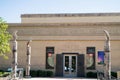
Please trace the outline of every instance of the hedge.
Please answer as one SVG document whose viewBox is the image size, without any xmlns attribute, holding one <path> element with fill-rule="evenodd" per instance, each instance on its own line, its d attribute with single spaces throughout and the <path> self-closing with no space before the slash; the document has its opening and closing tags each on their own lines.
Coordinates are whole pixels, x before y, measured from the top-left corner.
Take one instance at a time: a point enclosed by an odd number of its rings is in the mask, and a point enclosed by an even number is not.
<svg viewBox="0 0 120 80">
<path fill-rule="evenodd" d="M 53 72 L 51 71 L 39 70 L 30 70 L 30 76 L 33 77 L 52 77 L 53 76 Z M 25 75 L 25 70 L 24 72 L 24 77 Z"/>
<path fill-rule="evenodd" d="M 86 76 L 89 78 L 97 78 L 97 72 L 87 72 Z M 115 72 L 111 72 L 112 77 L 117 78 L 117 73 Z M 104 73 L 100 73 L 103 74 L 104 76 Z"/>
</svg>

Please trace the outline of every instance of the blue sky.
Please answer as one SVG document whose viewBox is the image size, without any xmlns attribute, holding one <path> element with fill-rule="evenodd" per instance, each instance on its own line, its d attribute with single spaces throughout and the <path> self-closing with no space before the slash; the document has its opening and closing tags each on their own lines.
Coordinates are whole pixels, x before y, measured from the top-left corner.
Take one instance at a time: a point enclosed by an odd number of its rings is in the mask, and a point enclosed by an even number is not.
<svg viewBox="0 0 120 80">
<path fill-rule="evenodd" d="M 9 23 L 20 23 L 21 21 L 20 15 L 23 14 L 42 14 L 46 13 L 44 14 L 55 13 L 104 13 L 108 12 L 106 13 L 113 12 L 120 12 L 120 0 L 1 0 L 0 3 L 0 17 L 1 17 L 6 21 Z"/>
</svg>

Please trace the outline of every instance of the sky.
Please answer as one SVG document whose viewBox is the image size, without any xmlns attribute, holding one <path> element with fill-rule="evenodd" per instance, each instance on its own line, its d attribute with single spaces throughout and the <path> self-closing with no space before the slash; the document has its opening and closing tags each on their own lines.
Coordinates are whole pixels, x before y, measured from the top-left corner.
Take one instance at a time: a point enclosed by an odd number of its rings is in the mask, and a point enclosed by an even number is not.
<svg viewBox="0 0 120 80">
<path fill-rule="evenodd" d="M 11 23 L 21 23 L 21 14 L 49 14 L 66 13 L 119 13 L 120 11 L 120 0 L 0 0 L 0 17 L 2 17 L 6 22 Z"/>
</svg>

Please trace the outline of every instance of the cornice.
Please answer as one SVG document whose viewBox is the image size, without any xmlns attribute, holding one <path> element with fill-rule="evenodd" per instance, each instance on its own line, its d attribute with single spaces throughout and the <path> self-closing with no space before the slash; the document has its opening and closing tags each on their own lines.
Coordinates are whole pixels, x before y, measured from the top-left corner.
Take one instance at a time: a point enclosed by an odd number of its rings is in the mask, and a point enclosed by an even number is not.
<svg viewBox="0 0 120 80">
<path fill-rule="evenodd" d="M 80 26 L 120 26 L 120 22 L 97 22 L 95 23 L 8 23 L 9 27 L 64 27 L 77 26 L 75 27 Z"/>
<path fill-rule="evenodd" d="M 120 15 L 119 11 L 118 13 L 68 13 L 54 14 L 21 14 L 21 18 L 33 18 L 46 17 L 84 17 L 97 16 L 120 16 Z"/>
</svg>

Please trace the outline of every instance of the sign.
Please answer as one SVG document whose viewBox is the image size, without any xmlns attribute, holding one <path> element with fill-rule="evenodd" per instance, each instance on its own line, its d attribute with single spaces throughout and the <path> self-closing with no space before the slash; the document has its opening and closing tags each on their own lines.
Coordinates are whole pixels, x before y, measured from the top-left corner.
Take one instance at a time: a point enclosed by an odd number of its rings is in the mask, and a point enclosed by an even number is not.
<svg viewBox="0 0 120 80">
<path fill-rule="evenodd" d="M 104 51 L 98 51 L 98 64 L 103 65 L 104 63 L 104 55 L 105 55 Z"/>
</svg>

